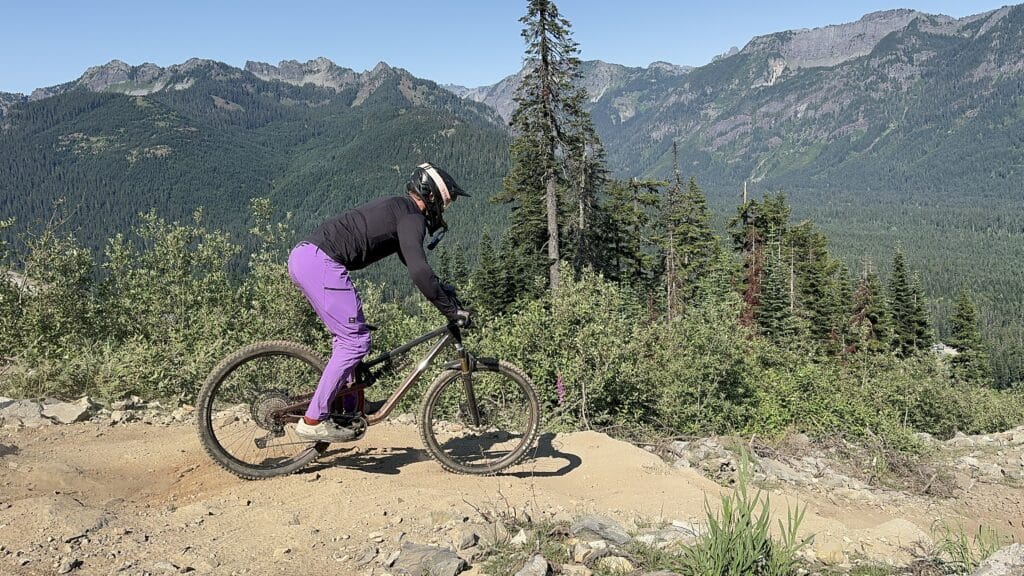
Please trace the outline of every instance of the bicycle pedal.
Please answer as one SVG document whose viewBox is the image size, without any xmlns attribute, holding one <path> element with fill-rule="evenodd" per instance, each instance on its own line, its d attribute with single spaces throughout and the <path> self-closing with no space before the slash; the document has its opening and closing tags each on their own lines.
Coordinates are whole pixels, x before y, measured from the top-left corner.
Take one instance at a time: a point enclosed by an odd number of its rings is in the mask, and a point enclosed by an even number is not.
<svg viewBox="0 0 1024 576">
<path fill-rule="evenodd" d="M 332 415 L 333 421 L 339 426 L 353 432 L 354 437 L 346 441 L 353 441 L 358 440 L 364 437 L 369 425 L 368 421 L 362 413 L 347 413 L 339 415 Z"/>
</svg>

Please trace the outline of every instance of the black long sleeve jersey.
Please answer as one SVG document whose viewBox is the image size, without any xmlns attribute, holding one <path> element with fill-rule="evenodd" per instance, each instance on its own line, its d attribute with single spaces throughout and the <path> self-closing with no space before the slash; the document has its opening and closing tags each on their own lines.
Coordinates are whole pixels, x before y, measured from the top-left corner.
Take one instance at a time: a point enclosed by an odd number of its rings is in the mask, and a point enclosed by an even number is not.
<svg viewBox="0 0 1024 576">
<path fill-rule="evenodd" d="M 390 255 L 397 253 L 414 283 L 429 301 L 449 319 L 454 319 L 457 309 L 445 292 L 427 260 L 423 245 L 426 234 L 426 219 L 409 197 L 396 196 L 377 199 L 332 217 L 320 226 L 304 240 L 317 246 L 330 257 L 350 270 L 359 270 Z"/>
</svg>

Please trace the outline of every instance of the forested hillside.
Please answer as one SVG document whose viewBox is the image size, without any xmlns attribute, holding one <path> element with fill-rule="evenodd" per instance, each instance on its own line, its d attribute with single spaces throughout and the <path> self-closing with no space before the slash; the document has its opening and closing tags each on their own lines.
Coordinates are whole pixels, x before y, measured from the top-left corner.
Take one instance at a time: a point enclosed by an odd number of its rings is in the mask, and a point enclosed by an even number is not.
<svg viewBox="0 0 1024 576">
<path fill-rule="evenodd" d="M 784 189 L 798 219 L 810 219 L 828 233 L 833 251 L 854 271 L 867 261 L 883 272 L 894 248 L 900 245 L 920 273 L 940 338 L 949 334 L 945 321 L 960 290 L 969 287 L 979 298 L 985 337 L 994 350 L 999 381 L 1021 380 L 1024 370 L 1024 276 L 1017 265 L 1024 257 L 1024 4 L 959 19 L 900 10 L 869 14 L 859 21 L 816 29 L 788 31 L 752 39 L 744 49 L 693 70 L 656 63 L 646 68 L 629 68 L 597 61 L 585 62 L 580 82 L 591 94 L 588 108 L 607 151 L 608 164 L 617 176 L 667 178 L 673 169 L 671 147 L 677 142 L 683 172 L 701 182 L 721 228 L 740 202 L 744 186 L 752 198 Z M 516 74 L 491 87 L 455 90 L 466 98 L 486 102 L 504 115 L 511 109 L 510 97 L 523 74 Z"/>
<path fill-rule="evenodd" d="M 898 246 L 920 276 L 938 338 L 946 338 L 955 297 L 965 288 L 977 299 L 984 339 L 992 353 L 997 382 L 1004 384 L 1024 379 L 1024 277 L 1015 263 L 1024 259 L 1024 5 L 958 19 L 900 10 L 871 14 L 854 23 L 756 37 L 742 50 L 695 69 L 660 62 L 643 69 L 598 62 L 581 63 L 579 83 L 588 93 L 586 105 L 614 176 L 669 179 L 673 169 L 670 147 L 677 143 L 681 170 L 705 191 L 718 229 L 723 233 L 746 188 L 752 199 L 783 189 L 796 220 L 810 219 L 828 235 L 831 250 L 852 272 L 873 267 L 885 279 L 892 253 Z M 509 169 L 507 122 L 522 72 L 494 86 L 449 91 L 384 64 L 361 74 L 320 58 L 311 62 L 249 63 L 244 70 L 202 59 L 164 68 L 115 62 L 89 69 L 76 81 L 35 91 L 31 97 L 0 93 L 0 218 L 15 217 L 15 225 L 0 233 L 9 240 L 58 214 L 71 213 L 66 225 L 94 249 L 138 223 L 137 214 L 152 209 L 169 219 L 188 220 L 201 205 L 206 223 L 237 233 L 245 229 L 249 199 L 266 196 L 277 209 L 294 212 L 297 234 L 325 216 L 373 196 L 399 192 L 412 166 L 427 158 L 449 169 L 474 196 L 454 205 L 448 246 L 474 262 L 483 231 L 496 241 L 508 223 L 508 207 L 491 203 Z M 390 265 L 376 277 L 403 286 L 400 268 Z"/>
<path fill-rule="evenodd" d="M 714 214 L 688 159 L 697 142 L 672 142 L 668 178 L 617 178 L 586 102 L 594 99 L 579 83 L 581 64 L 569 24 L 551 0 L 529 0 L 523 22 L 527 72 L 517 89 L 508 133 L 491 111 L 382 65 L 361 76 L 324 61 L 247 66 L 246 71 L 200 60 L 165 69 L 114 62 L 11 108 L 3 120 L 4 212 L 48 218 L 51 198 L 72 193 L 72 216 L 20 233 L 14 252 L 0 242 L 0 393 L 19 398 L 135 395 L 192 404 L 211 367 L 248 342 L 287 339 L 327 352 L 331 339 L 284 266 L 296 233 L 324 214 L 327 202 L 357 201 L 377 181 L 401 189 L 403 167 L 429 155 L 452 170 L 476 196 L 455 206 L 452 224 L 481 245 L 440 253 L 437 269 L 459 279 L 459 293 L 474 324 L 465 332 L 469 350 L 518 365 L 534 381 L 548 430 L 603 428 L 631 438 L 727 433 L 776 441 L 797 432 L 825 447 L 865 446 L 873 478 L 899 473 L 930 485 L 936 475 L 923 469 L 923 432 L 944 437 L 1016 428 L 1024 418 L 1024 394 L 1011 363 L 1021 355 L 1012 338 L 992 340 L 990 302 L 962 289 L 949 316 L 928 317 L 929 285 L 920 278 L 921 261 L 908 251 L 926 239 L 927 220 L 884 218 L 919 200 L 906 192 L 874 195 L 873 225 L 895 223 L 890 235 L 872 238 L 873 229 L 846 228 L 886 257 L 871 265 L 838 259 L 832 250 L 839 243 L 795 211 L 794 195 L 837 208 L 829 223 L 844 222 L 841 210 L 866 202 L 861 196 L 824 189 L 760 193 L 728 203 L 730 210 Z M 377 352 L 398 346 L 439 325 L 438 311 L 424 301 L 395 299 L 394 288 L 364 277 L 357 279 L 366 316 L 381 328 L 372 335 Z M 261 367 L 228 401 L 250 416 L 283 394 L 300 402 L 317 378 Z M 385 394 L 402 380 L 416 358 L 400 357 L 381 376 L 372 392 Z M 975 259 L 973 281 L 1012 270 L 1016 263 Z M 964 241 L 995 254 L 982 235 L 961 225 Z M 115 232 L 98 252 L 81 242 L 86 231 L 96 247 L 106 226 Z M 1019 316 L 999 316 L 1009 335 L 1020 334 Z M 207 221 L 184 219 L 197 204 L 209 205 Z M 26 227 L 0 213 L 0 231 Z M 288 222 L 281 208 L 294 209 L 308 222 Z M 459 409 L 452 424 L 472 429 L 482 422 L 463 420 Z M 122 234 L 134 211 L 155 206 Z M 488 204 L 490 186 L 509 207 Z M 659 68 L 679 78 L 707 73 Z"/>
<path fill-rule="evenodd" d="M 151 65 L 132 68 L 118 62 L 89 70 L 80 81 L 53 89 L 54 96 L 14 105 L 3 118 L 0 133 L 0 215 L 17 219 L 15 229 L 29 229 L 56 214 L 71 213 L 66 226 L 93 248 L 138 223 L 138 213 L 152 210 L 169 219 L 188 220 L 199 206 L 207 223 L 229 230 L 244 231 L 250 198 L 269 197 L 276 209 L 295 212 L 295 229 L 301 232 L 334 212 L 377 196 L 402 193 L 409 173 L 416 164 L 427 159 L 449 169 L 474 196 L 453 208 L 452 223 L 471 218 L 475 226 L 455 226 L 448 242 L 467 244 L 485 227 L 501 228 L 506 210 L 489 202 L 507 168 L 507 135 L 501 121 L 485 106 L 464 101 L 428 82 L 382 64 L 368 73 L 354 74 L 350 85 L 334 88 L 263 80 L 249 72 L 211 61 L 195 60 L 162 70 Z M 55 211 L 53 203 L 65 197 L 67 206 Z"/>
</svg>

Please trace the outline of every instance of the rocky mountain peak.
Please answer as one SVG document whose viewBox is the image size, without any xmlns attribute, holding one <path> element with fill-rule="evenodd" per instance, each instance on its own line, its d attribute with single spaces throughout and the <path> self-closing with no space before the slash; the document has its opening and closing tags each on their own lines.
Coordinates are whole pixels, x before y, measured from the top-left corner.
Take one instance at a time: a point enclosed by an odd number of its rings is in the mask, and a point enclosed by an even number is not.
<svg viewBox="0 0 1024 576">
<path fill-rule="evenodd" d="M 7 111 L 12 105 L 23 102 L 27 99 L 25 95 L 18 93 L 12 93 L 0 92 L 0 119 L 5 116 Z"/>
<path fill-rule="evenodd" d="M 83 75 L 79 78 L 78 83 L 88 88 L 93 91 L 101 91 L 112 85 L 122 83 L 128 81 L 133 68 L 128 64 L 120 60 L 115 59 L 105 64 L 88 68 Z"/>
<path fill-rule="evenodd" d="M 692 70 L 693 66 L 682 66 L 663 61 L 656 61 L 649 64 L 648 68 L 652 70 L 658 70 L 670 74 L 680 75 L 685 74 Z"/>
<path fill-rule="evenodd" d="M 245 70 L 264 80 L 270 81 L 276 80 L 299 86 L 309 84 L 339 90 L 359 84 L 361 75 L 350 69 L 338 66 L 331 60 L 325 57 L 319 57 L 303 63 L 295 60 L 287 60 L 279 62 L 277 66 L 266 63 L 250 61 L 245 63 Z"/>
<path fill-rule="evenodd" d="M 900 9 L 871 13 L 854 22 L 809 29 L 798 29 L 753 38 L 740 52 L 751 54 L 775 53 L 780 54 L 788 69 L 828 66 L 833 66 L 849 60 L 869 54 L 883 37 L 905 28 L 922 13 L 911 10 Z"/>
</svg>

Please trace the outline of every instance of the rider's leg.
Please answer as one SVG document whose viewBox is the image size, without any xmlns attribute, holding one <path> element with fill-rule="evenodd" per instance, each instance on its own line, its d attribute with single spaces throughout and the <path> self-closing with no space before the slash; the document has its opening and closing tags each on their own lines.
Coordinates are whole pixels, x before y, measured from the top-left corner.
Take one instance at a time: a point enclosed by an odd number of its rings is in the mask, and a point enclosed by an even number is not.
<svg viewBox="0 0 1024 576">
<path fill-rule="evenodd" d="M 360 299 L 344 266 L 333 260 L 312 244 L 302 243 L 294 249 L 289 258 L 289 272 L 293 280 L 297 284 L 332 335 L 332 356 L 327 364 L 305 415 L 308 421 L 319 421 L 325 419 L 330 412 L 330 405 L 341 386 L 352 379 L 354 368 L 370 348 L 370 334 L 364 318 Z"/>
</svg>

